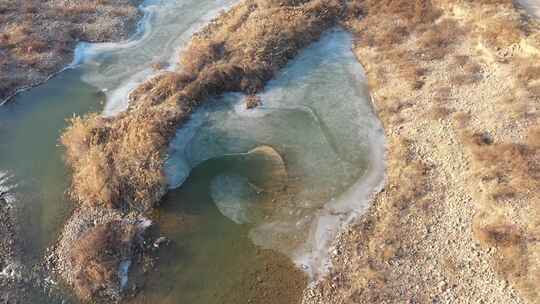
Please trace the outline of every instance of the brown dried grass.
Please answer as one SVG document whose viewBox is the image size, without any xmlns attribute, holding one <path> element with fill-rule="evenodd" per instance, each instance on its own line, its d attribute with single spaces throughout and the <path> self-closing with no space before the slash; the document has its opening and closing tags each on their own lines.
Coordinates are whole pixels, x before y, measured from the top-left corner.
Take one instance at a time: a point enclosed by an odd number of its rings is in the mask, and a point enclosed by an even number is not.
<svg viewBox="0 0 540 304">
<path fill-rule="evenodd" d="M 442 0 L 436 1 L 384 1 L 348 1 L 349 15 L 345 23 L 358 37 L 357 43 L 363 46 L 368 54 L 377 53 L 377 64 L 369 64 L 377 70 L 369 72 L 371 88 L 376 91 L 381 86 L 387 86 L 392 83 L 392 76 L 411 83 L 411 91 L 423 87 L 414 83 L 421 78 L 414 74 L 414 68 L 431 64 L 433 60 L 447 59 L 454 50 L 453 45 L 465 37 L 496 51 L 507 49 L 525 36 L 523 26 L 517 14 L 505 14 L 505 9 L 511 9 L 513 4 L 511 0 L 461 1 Z M 537 283 L 540 278 L 540 254 L 540 228 L 537 223 L 540 212 L 540 131 L 535 129 L 524 143 L 497 143 L 488 136 L 470 133 L 465 134 L 464 146 L 472 152 L 472 166 L 483 193 L 478 214 L 474 222 L 474 236 L 484 245 L 497 247 L 497 263 L 500 273 L 535 304 L 540 297 Z M 388 159 L 398 158 L 387 166 L 399 176 L 388 176 L 389 181 L 396 180 L 403 184 L 413 182 L 411 189 L 387 188 L 381 196 L 390 199 L 374 209 L 378 213 L 362 222 L 358 248 L 365 260 L 359 260 L 359 272 L 366 272 L 360 277 L 367 282 L 354 282 L 363 287 L 359 290 L 362 294 L 354 295 L 358 302 L 399 302 L 393 298 L 397 293 L 384 287 L 391 286 L 390 276 L 392 272 L 387 265 L 392 257 L 401 255 L 407 227 L 399 227 L 399 211 L 411 206 L 422 205 L 429 211 L 429 204 L 421 204 L 423 192 L 428 190 L 429 180 L 422 178 L 430 169 L 416 162 L 409 163 L 404 155 L 393 154 L 392 150 L 400 149 L 390 142 Z M 516 112 L 516 119 L 527 119 L 527 125 L 535 125 L 534 107 L 540 96 L 540 69 L 531 66 L 531 59 L 523 64 L 524 69 L 517 75 L 529 95 L 519 97 L 518 108 L 507 109 Z M 482 81 L 483 67 L 473 62 L 467 53 L 453 56 L 455 67 L 451 67 L 452 72 L 459 71 L 448 83 L 456 88 Z M 387 128 L 397 131 L 404 120 L 402 113 L 408 108 L 408 102 L 396 97 L 383 96 L 376 101 L 379 115 Z M 458 3 L 466 2 L 464 7 L 470 10 L 473 21 L 466 24 L 447 18 L 440 18 L 438 7 L 447 8 L 454 6 Z M 451 113 L 444 102 L 452 95 L 450 91 L 435 97 L 436 104 L 425 113 L 431 118 L 440 119 L 448 117 Z M 472 117 L 469 112 L 456 112 L 451 116 L 458 131 L 469 127 Z M 527 210 L 528 216 L 515 222 L 507 216 L 509 205 L 515 210 Z M 416 13 L 415 6 L 426 10 Z M 417 22 L 414 16 L 425 16 Z M 414 183 L 423 180 L 426 186 Z M 410 50 L 414 50 L 414 56 L 410 56 Z M 399 175 L 404 169 L 407 174 Z M 406 204 L 412 201 L 420 204 Z"/>
<path fill-rule="evenodd" d="M 522 144 L 510 143 L 495 143 L 486 135 L 465 133 L 465 141 L 473 156 L 473 169 L 482 189 L 479 211 L 474 220 L 474 235 L 483 245 L 498 248 L 498 255 L 496 259 L 498 269 L 502 275 L 510 281 L 525 297 L 534 302 L 540 298 L 540 294 L 536 286 L 537 282 L 540 277 L 540 261 L 536 253 L 540 245 L 540 228 L 534 215 L 540 214 L 540 154 L 540 131 L 536 128 L 532 128 L 529 132 L 526 142 Z M 512 219 L 507 216 L 508 210 L 524 209 L 528 212 L 530 218 L 524 218 Z"/>
<path fill-rule="evenodd" d="M 123 37 L 114 37 L 121 33 L 127 33 L 130 26 L 137 15 L 136 5 L 141 0 L 72 0 L 68 1 L 60 0 L 43 1 L 39 0 L 26 0 L 22 1 L 4 0 L 0 2 L 0 53 L 8 58 L 7 64 L 10 68 L 0 69 L 0 78 L 3 87 L 0 91 L 0 101 L 14 93 L 17 88 L 28 86 L 45 80 L 50 74 L 63 68 L 71 59 L 72 52 L 78 40 L 100 41 L 118 39 Z M 103 18 L 123 20 L 113 20 L 109 23 L 103 22 Z M 118 28 L 122 22 L 127 22 L 124 29 Z"/>
<path fill-rule="evenodd" d="M 137 230 L 135 225 L 122 223 L 121 221 L 114 221 L 106 224 L 96 226 L 85 232 L 77 242 L 73 244 L 73 248 L 70 252 L 70 264 L 74 266 L 73 272 L 75 276 L 73 284 L 75 291 L 80 298 L 84 300 L 94 299 L 101 295 L 106 295 L 109 288 L 116 289 L 114 285 L 119 284 L 118 271 L 121 260 L 127 256 L 133 249 L 133 241 Z"/>
</svg>

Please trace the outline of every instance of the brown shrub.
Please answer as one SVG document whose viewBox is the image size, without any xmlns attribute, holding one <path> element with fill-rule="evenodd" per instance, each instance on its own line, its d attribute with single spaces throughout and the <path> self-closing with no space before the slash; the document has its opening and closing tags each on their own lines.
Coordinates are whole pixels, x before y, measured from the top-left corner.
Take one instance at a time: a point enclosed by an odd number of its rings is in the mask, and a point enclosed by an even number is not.
<svg viewBox="0 0 540 304">
<path fill-rule="evenodd" d="M 536 162 L 538 161 L 538 150 L 524 145 L 514 144 L 491 144 L 490 140 L 483 138 L 470 141 L 473 145 L 472 149 L 475 160 L 482 169 L 478 174 L 482 174 L 482 180 L 485 182 L 492 181 L 496 183 L 492 193 L 497 193 L 496 189 L 501 189 L 505 192 L 512 188 L 517 193 L 525 194 L 536 189 L 540 189 L 540 176 Z"/>
<path fill-rule="evenodd" d="M 28 36 L 31 32 L 28 25 L 22 24 L 15 24 L 17 25 L 12 25 L 5 30 L 4 35 L 4 40 L 6 37 L 8 42 L 11 46 L 11 47 L 15 46 L 19 43 L 27 39 Z"/>
<path fill-rule="evenodd" d="M 450 83 L 454 85 L 460 87 L 458 86 L 470 85 L 475 83 L 481 80 L 481 79 L 478 75 L 470 74 L 459 74 L 457 75 L 453 75 L 450 80 Z"/>
<path fill-rule="evenodd" d="M 456 55 L 452 57 L 456 65 L 460 66 L 458 67 L 463 67 L 468 63 L 469 63 L 471 59 L 470 58 L 468 55 Z"/>
<path fill-rule="evenodd" d="M 247 95 L 245 102 L 247 110 L 248 109 L 253 109 L 261 105 L 262 103 L 261 98 L 257 95 L 249 95 L 248 97 Z"/>
<path fill-rule="evenodd" d="M 452 51 L 451 47 L 459 41 L 463 34 L 463 30 L 459 24 L 455 20 L 449 19 L 444 19 L 433 25 L 423 25 L 427 29 L 418 37 L 419 51 L 419 57 L 425 60 L 441 60 Z"/>
<path fill-rule="evenodd" d="M 390 47 L 403 43 L 410 33 L 408 28 L 404 26 L 398 26 L 391 28 L 387 29 L 386 33 L 381 34 L 379 37 L 379 41 L 377 41 L 377 45 L 380 47 Z"/>
<path fill-rule="evenodd" d="M 73 244 L 73 248 L 70 252 L 70 264 L 75 268 L 71 270 L 74 274 L 74 281 L 73 283 L 75 291 L 80 298 L 86 300 L 94 299 L 99 296 L 114 297 L 113 290 L 118 290 L 119 281 L 118 272 L 120 262 L 127 257 L 130 257 L 134 245 L 133 241 L 137 230 L 135 225 L 130 224 L 126 224 L 120 221 L 114 221 L 106 224 L 96 226 L 85 232 L 77 242 Z"/>
<path fill-rule="evenodd" d="M 30 36 L 18 45 L 17 48 L 18 48 L 22 51 L 23 55 L 33 54 L 40 53 L 44 51 L 48 48 L 48 44 L 44 41 L 34 36 Z"/>
<path fill-rule="evenodd" d="M 81 3 L 72 3 L 68 5 L 61 8 L 63 14 L 67 14 L 69 15 L 76 16 L 84 14 L 90 14 L 98 10 L 98 4 L 93 1 L 89 1 L 91 2 Z"/>
<path fill-rule="evenodd" d="M 400 77 L 404 80 L 408 82 L 414 90 L 418 90 L 422 88 L 425 84 L 423 78 L 427 75 L 428 71 L 427 69 L 419 67 L 413 62 L 409 62 L 405 61 L 400 67 Z"/>
<path fill-rule="evenodd" d="M 523 32 L 519 23 L 519 20 L 511 20 L 503 18 L 494 18 L 492 17 L 487 20 L 483 20 L 484 25 L 483 29 L 482 38 L 485 42 L 487 46 L 491 47 L 496 49 L 509 47 L 511 45 L 519 42 L 522 36 Z"/>
<path fill-rule="evenodd" d="M 498 246 L 505 247 L 518 245 L 521 241 L 521 234 L 516 226 L 502 224 L 500 225 L 489 225 L 481 228 L 474 231 L 476 238 L 483 243 L 488 244 L 492 246 Z"/>
</svg>

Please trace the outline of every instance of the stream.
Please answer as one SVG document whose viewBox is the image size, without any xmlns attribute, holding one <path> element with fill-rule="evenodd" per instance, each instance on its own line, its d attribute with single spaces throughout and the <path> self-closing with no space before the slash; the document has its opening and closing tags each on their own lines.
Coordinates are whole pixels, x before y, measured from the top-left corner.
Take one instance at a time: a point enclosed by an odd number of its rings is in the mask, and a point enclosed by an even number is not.
<svg viewBox="0 0 540 304">
<path fill-rule="evenodd" d="M 158 259 L 154 269 L 143 279 L 144 287 L 126 303 L 286 303 L 285 299 L 305 287 L 305 275 L 312 282 L 329 270 L 328 256 L 333 241 L 345 225 L 366 210 L 371 193 L 380 187 L 384 176 L 384 132 L 372 109 L 363 70 L 351 50 L 351 36 L 340 29 L 333 29 L 304 51 L 278 74 L 259 96 L 263 105 L 251 110 L 246 109 L 244 95 L 233 93 L 218 97 L 196 110 L 191 119 L 179 130 L 169 149 L 166 170 L 170 190 L 153 215 L 157 236 L 166 236 L 172 242 L 157 252 Z M 31 265 L 39 263 L 48 247 L 54 243 L 74 206 L 66 194 L 69 184 L 69 173 L 62 160 L 63 150 L 57 141 L 69 117 L 95 111 L 111 116 L 127 108 L 127 94 L 140 83 L 157 73 L 151 66 L 159 62 L 172 71 L 182 49 L 192 34 L 235 1 L 180 1 L 144 1 L 143 8 L 145 15 L 139 29 L 130 41 L 118 43 L 91 44 L 81 43 L 77 49 L 72 67 L 40 86 L 22 93 L 0 109 L 0 187 L 11 188 L 14 194 L 11 200 L 21 222 L 22 264 Z M 281 296 L 270 300 L 264 296 L 268 290 Z M 44 303 L 42 297 L 34 303 Z"/>
</svg>

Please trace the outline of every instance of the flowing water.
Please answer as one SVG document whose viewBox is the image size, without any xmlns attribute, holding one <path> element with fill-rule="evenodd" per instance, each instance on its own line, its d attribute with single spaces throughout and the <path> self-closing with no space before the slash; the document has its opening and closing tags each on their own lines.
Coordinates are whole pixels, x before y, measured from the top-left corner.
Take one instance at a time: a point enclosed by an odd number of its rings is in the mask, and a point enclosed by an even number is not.
<svg viewBox="0 0 540 304">
<path fill-rule="evenodd" d="M 129 303 L 248 303 L 285 303 L 284 299 L 298 296 L 305 283 L 300 269 L 314 280 L 328 268 L 327 255 L 331 243 L 342 227 L 367 208 L 369 195 L 382 181 L 384 140 L 380 125 L 372 110 L 362 70 L 351 51 L 351 39 L 344 31 L 334 30 L 303 52 L 272 81 L 261 95 L 262 107 L 246 111 L 242 94 L 226 94 L 196 111 L 171 144 L 166 169 L 171 189 L 154 215 L 158 233 L 171 240 L 170 244 L 157 251 L 158 262 L 144 282 L 145 286 Z M 73 67 L 41 86 L 20 94 L 11 102 L 0 108 L 0 183 L 0 187 L 15 187 L 13 202 L 21 216 L 24 264 L 31 265 L 38 262 L 47 247 L 54 242 L 73 206 L 65 194 L 69 181 L 69 173 L 62 163 L 62 148 L 58 146 L 58 138 L 69 116 L 103 110 L 105 115 L 112 115 L 126 108 L 127 93 L 138 84 L 154 74 L 151 64 L 168 62 L 173 69 L 179 49 L 191 35 L 214 15 L 235 1 L 185 1 L 145 1 L 143 25 L 133 39 L 124 43 L 91 45 L 82 43 L 77 50 Z M 280 297 L 270 300 L 268 294 Z"/>
</svg>

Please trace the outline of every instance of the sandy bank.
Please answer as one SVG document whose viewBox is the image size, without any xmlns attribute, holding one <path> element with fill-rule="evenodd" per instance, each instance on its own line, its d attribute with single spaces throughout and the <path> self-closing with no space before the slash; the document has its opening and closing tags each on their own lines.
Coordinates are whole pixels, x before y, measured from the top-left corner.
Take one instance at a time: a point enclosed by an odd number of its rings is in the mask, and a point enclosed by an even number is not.
<svg viewBox="0 0 540 304">
<path fill-rule="evenodd" d="M 44 82 L 52 75 L 60 71 L 72 61 L 74 49 L 78 41 L 100 42 L 126 39 L 135 26 L 140 13 L 136 7 L 143 1 L 139 0 L 83 1 L 49 0 L 45 1 L 33 0 L 24 1 L 8 0 L 0 2 L 0 105 L 10 98 L 19 90 L 34 86 Z"/>
<path fill-rule="evenodd" d="M 374 99 L 374 105 L 384 125 L 387 139 L 387 179 L 385 189 L 377 195 L 370 210 L 335 242 L 334 268 L 329 278 L 305 292 L 305 303 L 539 303 L 539 196 L 538 170 L 540 162 L 539 135 L 537 129 L 540 91 L 536 90 L 540 76 L 538 65 L 540 27 L 509 1 L 442 1 L 349 1 L 350 14 L 345 23 L 358 38 L 355 51 L 366 69 Z"/>
</svg>

